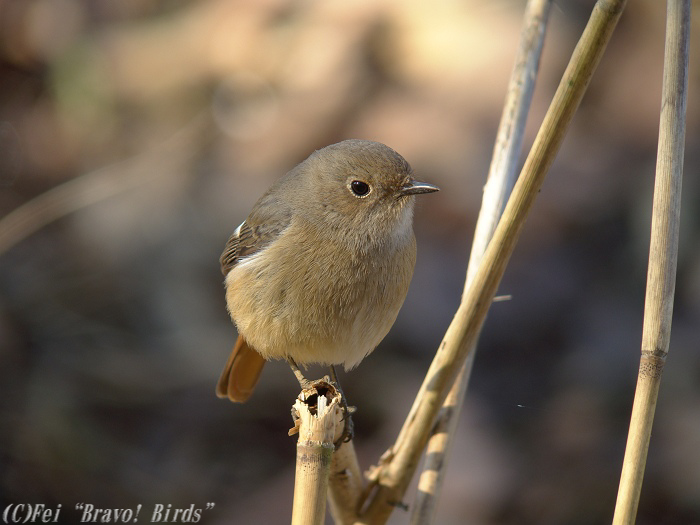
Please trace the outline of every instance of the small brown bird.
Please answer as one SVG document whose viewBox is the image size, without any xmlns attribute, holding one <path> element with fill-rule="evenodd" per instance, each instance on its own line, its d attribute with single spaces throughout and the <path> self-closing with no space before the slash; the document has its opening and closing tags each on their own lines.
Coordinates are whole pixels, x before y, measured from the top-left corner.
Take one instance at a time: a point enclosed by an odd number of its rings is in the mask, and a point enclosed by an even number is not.
<svg viewBox="0 0 700 525">
<path fill-rule="evenodd" d="M 240 334 L 217 385 L 217 396 L 239 402 L 246 402 L 257 382 L 266 359 L 286 359 L 299 378 L 298 364 L 343 364 L 346 370 L 354 367 L 376 347 L 389 331 L 406 296 L 415 264 L 416 246 L 412 223 L 415 195 L 439 191 L 436 186 L 414 180 L 411 167 L 399 154 L 383 144 L 364 140 L 348 140 L 318 150 L 276 182 L 255 204 L 250 214 L 229 239 L 219 261 L 225 278 L 227 308 Z"/>
</svg>

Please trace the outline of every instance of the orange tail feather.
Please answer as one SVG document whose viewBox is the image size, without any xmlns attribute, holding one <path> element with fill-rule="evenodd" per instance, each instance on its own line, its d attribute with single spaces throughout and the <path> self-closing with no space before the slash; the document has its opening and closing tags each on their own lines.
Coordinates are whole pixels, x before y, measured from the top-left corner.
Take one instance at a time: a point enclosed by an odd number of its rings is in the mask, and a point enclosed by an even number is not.
<svg viewBox="0 0 700 525">
<path fill-rule="evenodd" d="M 234 402 L 245 402 L 251 395 L 259 379 L 265 360 L 254 350 L 249 346 L 242 336 L 239 336 L 217 384 L 216 393 L 219 398 L 227 398 Z"/>
</svg>

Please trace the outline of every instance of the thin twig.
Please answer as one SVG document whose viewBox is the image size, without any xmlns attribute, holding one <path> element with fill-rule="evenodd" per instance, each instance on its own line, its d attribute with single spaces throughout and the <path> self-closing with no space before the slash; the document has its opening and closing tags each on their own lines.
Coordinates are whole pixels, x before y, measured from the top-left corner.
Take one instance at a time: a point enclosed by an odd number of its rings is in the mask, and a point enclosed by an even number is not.
<svg viewBox="0 0 700 525">
<path fill-rule="evenodd" d="M 599 0 L 575 49 L 504 212 L 472 283 L 462 301 L 448 329 L 395 444 L 382 456 L 381 464 L 370 473 L 370 480 L 376 488 L 361 518 L 361 523 L 381 524 L 387 521 L 394 507 L 399 504 L 414 472 L 438 412 L 459 370 L 463 366 L 469 350 L 473 347 L 525 220 L 548 170 L 560 146 L 569 124 L 578 106 L 626 3 L 626 0 Z"/>
<path fill-rule="evenodd" d="M 614 525 L 630 525 L 635 522 L 662 372 L 669 348 L 676 275 L 685 133 L 690 25 L 690 0 L 668 0 L 661 112 L 652 219 L 649 261 L 641 351 L 641 358 L 628 438 L 613 522 Z"/>
<path fill-rule="evenodd" d="M 525 9 L 521 34 L 514 65 L 511 75 L 489 171 L 486 182 L 465 281 L 465 294 L 471 284 L 484 252 L 496 228 L 515 180 L 517 163 L 522 149 L 525 126 L 533 93 L 543 45 L 548 16 L 553 0 L 529 0 Z M 470 350 L 466 361 L 444 402 L 428 444 L 425 462 L 419 479 L 418 490 L 411 518 L 411 525 L 425 525 L 434 521 L 439 497 L 447 468 L 449 456 L 474 360 L 475 348 Z"/>
<path fill-rule="evenodd" d="M 0 256 L 23 240 L 51 223 L 74 212 L 154 181 L 160 178 L 169 178 L 178 167 L 197 150 L 201 138 L 210 124 L 207 116 L 203 113 L 198 115 L 172 136 L 156 146 L 133 157 L 82 175 L 59 185 L 26 202 L 0 219 Z"/>
</svg>

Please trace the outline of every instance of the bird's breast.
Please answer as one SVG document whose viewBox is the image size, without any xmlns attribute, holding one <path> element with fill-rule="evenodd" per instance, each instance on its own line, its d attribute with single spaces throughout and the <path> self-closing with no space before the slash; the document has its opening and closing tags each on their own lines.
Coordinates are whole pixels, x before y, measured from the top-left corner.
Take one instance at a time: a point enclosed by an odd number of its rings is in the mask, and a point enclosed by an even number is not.
<svg viewBox="0 0 700 525">
<path fill-rule="evenodd" d="M 300 230 L 292 225 L 275 241 L 231 270 L 226 279 L 228 308 L 240 332 L 253 347 L 266 358 L 292 357 L 299 363 L 345 364 L 346 368 L 354 366 L 376 347 L 390 329 L 405 298 L 412 275 L 415 261 L 415 241 L 413 234 L 387 239 L 384 243 L 363 242 L 357 239 L 352 242 L 330 239 L 312 230 Z"/>
</svg>

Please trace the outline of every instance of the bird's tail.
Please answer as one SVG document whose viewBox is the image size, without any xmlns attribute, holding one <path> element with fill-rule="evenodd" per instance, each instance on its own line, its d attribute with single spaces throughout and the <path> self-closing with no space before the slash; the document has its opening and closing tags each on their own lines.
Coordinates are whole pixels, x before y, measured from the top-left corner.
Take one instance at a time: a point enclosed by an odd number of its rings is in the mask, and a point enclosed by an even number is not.
<svg viewBox="0 0 700 525">
<path fill-rule="evenodd" d="M 239 335 L 238 339 L 219 379 L 216 390 L 217 397 L 227 398 L 234 402 L 245 402 L 251 395 L 259 379 L 265 360 L 255 350 L 250 347 L 243 337 Z"/>
</svg>

